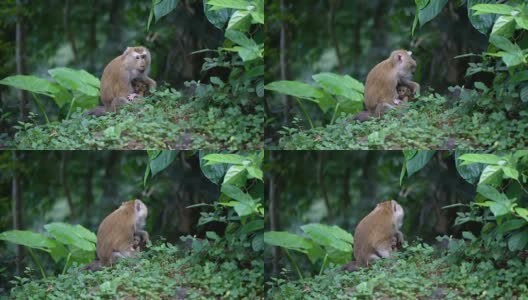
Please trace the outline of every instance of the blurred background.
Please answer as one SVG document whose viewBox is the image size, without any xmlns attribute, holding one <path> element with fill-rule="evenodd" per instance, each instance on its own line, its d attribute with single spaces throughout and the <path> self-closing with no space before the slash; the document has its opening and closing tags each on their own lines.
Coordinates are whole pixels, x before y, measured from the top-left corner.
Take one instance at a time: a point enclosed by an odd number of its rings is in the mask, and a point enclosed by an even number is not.
<svg viewBox="0 0 528 300">
<path fill-rule="evenodd" d="M 140 199 L 148 206 L 149 212 L 146 228 L 154 242 L 163 238 L 172 243 L 178 243 L 180 236 L 191 235 L 204 236 L 205 230 L 215 231 L 221 236 L 226 225 L 215 222 L 199 227 L 197 225 L 200 215 L 200 208 L 186 208 L 196 203 L 211 203 L 220 196 L 219 187 L 205 177 L 200 168 L 199 154 L 194 152 L 178 152 L 176 159 L 164 170 L 144 182 L 145 171 L 149 161 L 147 152 L 133 151 L 0 151 L 0 232 L 16 228 L 46 234 L 43 225 L 53 222 L 65 222 L 73 225 L 80 224 L 95 233 L 100 222 L 123 202 L 133 199 Z M 33 262 L 27 251 L 20 261 L 16 260 L 16 251 L 24 251 L 23 247 L 19 248 L 12 243 L 0 242 L 0 289 L 5 288 L 8 281 L 15 274 L 20 274 L 20 268 Z M 53 262 L 47 253 L 40 251 L 34 251 L 46 268 L 53 268 Z"/>
<path fill-rule="evenodd" d="M 475 197 L 475 188 L 459 176 L 453 159 L 450 152 L 440 151 L 435 154 L 425 167 L 410 177 L 405 177 L 400 186 L 400 177 L 405 159 L 401 151 L 267 151 L 266 156 L 266 189 L 267 193 L 266 210 L 266 231 L 285 231 L 302 235 L 301 225 L 312 223 L 320 223 L 328 225 L 337 225 L 353 235 L 357 223 L 375 207 L 377 203 L 393 199 L 399 202 L 405 210 L 405 216 L 402 230 L 406 240 L 422 240 L 428 243 L 436 243 L 436 236 L 447 235 L 460 237 L 462 230 L 478 232 L 481 224 L 469 223 L 462 226 L 454 226 L 455 219 L 460 208 L 441 208 L 456 203 L 467 203 Z M 273 255 L 274 247 L 268 247 L 265 253 L 266 281 L 270 275 L 275 277 L 288 260 L 285 254 Z M 291 255 L 303 255 L 292 250 Z M 297 259 L 302 263 L 309 262 L 305 259 Z M 303 269 L 310 266 L 303 264 Z"/>
<path fill-rule="evenodd" d="M 416 10 L 415 1 L 362 0 L 355 1 L 333 0 L 317 0 L 295 1 L 278 0 L 266 2 L 266 83 L 281 80 L 296 80 L 308 83 L 313 83 L 312 75 L 323 72 L 347 74 L 364 83 L 368 72 L 375 65 L 389 56 L 391 51 L 403 48 L 412 51 L 418 65 L 415 78 L 425 92 L 430 87 L 440 93 L 446 93 L 448 87 L 454 85 L 464 85 L 470 89 L 475 81 L 490 82 L 493 77 L 480 74 L 470 77 L 465 77 L 468 62 L 473 60 L 469 57 L 454 59 L 455 56 L 468 53 L 479 53 L 485 50 L 488 44 L 486 36 L 472 27 L 467 15 L 467 8 L 463 6 L 459 7 L 457 1 L 450 1 L 439 15 L 422 27 L 417 27 L 413 37 L 411 33 Z M 293 118 L 301 115 L 298 106 L 289 99 L 277 93 L 268 92 L 266 101 L 269 123 L 266 133 L 268 141 L 277 139 L 277 131 L 284 126 L 288 126 Z M 306 107 L 312 117 L 322 113 L 315 104 Z"/>
</svg>

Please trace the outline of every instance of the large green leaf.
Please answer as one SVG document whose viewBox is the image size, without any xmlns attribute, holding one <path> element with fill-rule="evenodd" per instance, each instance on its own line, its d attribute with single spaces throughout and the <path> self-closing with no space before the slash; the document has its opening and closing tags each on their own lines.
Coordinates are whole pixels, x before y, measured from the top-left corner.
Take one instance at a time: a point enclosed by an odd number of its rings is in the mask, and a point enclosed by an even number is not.
<svg viewBox="0 0 528 300">
<path fill-rule="evenodd" d="M 168 14 L 176 8 L 179 2 L 179 0 L 157 0 L 154 4 L 154 14 L 156 22 L 163 17 Z"/>
<path fill-rule="evenodd" d="M 204 159 L 205 156 L 210 155 L 210 151 L 205 150 L 201 150 L 199 153 L 200 168 L 201 168 L 203 174 L 212 182 L 218 185 L 223 178 L 229 166 L 228 164 L 218 163 L 208 163 L 209 161 Z"/>
<path fill-rule="evenodd" d="M 463 155 L 469 153 L 466 151 L 457 150 L 455 153 L 455 162 L 456 168 L 460 176 L 468 182 L 474 184 L 478 181 L 480 177 L 482 172 L 486 166 L 485 164 L 463 164 L 459 157 Z"/>
<path fill-rule="evenodd" d="M 223 30 L 230 19 L 230 16 L 234 13 L 234 9 L 211 10 L 211 6 L 209 4 L 210 0 L 204 0 L 204 13 L 207 18 L 211 24 L 220 29 Z"/>
<path fill-rule="evenodd" d="M 508 247 L 510 251 L 517 251 L 525 249 L 528 244 L 528 230 L 523 230 L 510 236 L 509 240 L 508 241 Z"/>
<path fill-rule="evenodd" d="M 308 224 L 300 227 L 313 241 L 314 241 L 320 245 L 327 247 L 332 247 L 341 251 L 346 252 L 352 252 L 352 243 L 353 239 L 351 234 L 347 232 L 335 225 L 331 227 L 327 225 L 321 224 Z"/>
<path fill-rule="evenodd" d="M 265 89 L 292 96 L 297 98 L 319 102 L 316 100 L 325 96 L 322 90 L 313 86 L 301 82 L 295 81 L 276 81 L 270 83 L 265 86 Z"/>
<path fill-rule="evenodd" d="M 264 242 L 270 245 L 277 246 L 287 249 L 297 251 L 306 254 L 312 263 L 319 259 L 323 259 L 325 252 L 320 246 L 316 244 L 312 241 L 308 239 L 291 233 L 285 232 L 270 231 L 264 233 Z"/>
<path fill-rule="evenodd" d="M 164 150 L 159 153 L 159 155 L 155 156 L 156 157 L 150 159 L 150 164 L 149 162 L 151 173 L 152 171 L 152 176 L 154 176 L 169 166 L 175 159 L 179 151 Z"/>
<path fill-rule="evenodd" d="M 363 98 L 364 87 L 362 83 L 351 77 L 347 75 L 343 76 L 338 74 L 330 73 L 321 73 L 312 76 L 314 80 L 320 84 L 326 91 L 332 94 L 344 97 L 348 99 L 361 102 Z"/>
<path fill-rule="evenodd" d="M 250 4 L 248 1 L 244 0 L 209 0 L 207 5 L 211 5 L 213 10 L 225 8 L 230 8 L 242 10 L 246 10 Z"/>
<path fill-rule="evenodd" d="M 463 154 L 458 158 L 464 162 L 463 164 L 479 163 L 486 164 L 490 164 L 495 165 L 499 163 L 499 161 L 503 160 L 502 158 L 496 155 L 492 154 L 482 154 L 470 153 L 466 154 Z"/>
<path fill-rule="evenodd" d="M 478 4 L 473 6 L 472 5 L 471 9 L 476 11 L 475 15 L 482 14 L 490 13 L 495 14 L 510 15 L 514 10 L 514 8 L 508 5 L 504 4 Z"/>
<path fill-rule="evenodd" d="M 448 0 L 435 0 L 429 2 L 428 5 L 423 8 L 419 9 L 418 17 L 419 19 L 420 25 L 421 27 L 438 15 L 442 10 L 444 7 L 448 2 Z"/>
<path fill-rule="evenodd" d="M 0 80 L 0 84 L 11 86 L 20 89 L 25 90 L 39 94 L 42 94 L 53 97 L 53 95 L 60 92 L 60 89 L 54 84 L 45 79 L 29 75 L 13 75 Z"/>
<path fill-rule="evenodd" d="M 249 158 L 236 154 L 209 154 L 203 157 L 203 159 L 207 161 L 207 165 L 219 164 L 221 163 L 226 164 L 243 165 L 247 165 L 251 163 L 251 161 Z"/>
<path fill-rule="evenodd" d="M 99 80 L 87 72 L 82 70 L 76 70 L 63 67 L 48 70 L 48 73 L 62 86 L 70 90 L 79 92 L 87 95 L 96 97 L 99 96 Z"/>
<path fill-rule="evenodd" d="M 44 225 L 44 227 L 56 240 L 65 245 L 73 246 L 85 251 L 95 251 L 96 236 L 88 230 L 80 225 L 74 226 L 70 224 L 57 222 Z"/>
<path fill-rule="evenodd" d="M 409 160 L 407 160 L 406 164 L 408 177 L 412 176 L 415 173 L 422 169 L 428 163 L 435 153 L 435 151 L 429 150 L 421 150 L 423 151 L 419 151 Z"/>
<path fill-rule="evenodd" d="M 492 28 L 494 23 L 498 16 L 494 14 L 485 14 L 479 15 L 474 13 L 476 12 L 472 10 L 471 7 L 477 4 L 485 3 L 489 3 L 496 0 L 468 0 L 467 5 L 467 11 L 468 17 L 473 27 L 483 34 L 488 35 Z"/>
<path fill-rule="evenodd" d="M 11 230 L 0 233 L 0 240 L 7 241 L 16 244 L 26 246 L 30 248 L 43 250 L 49 253 L 51 248 L 55 247 L 55 243 L 47 237 L 41 234 L 28 231 L 15 230 Z"/>
</svg>

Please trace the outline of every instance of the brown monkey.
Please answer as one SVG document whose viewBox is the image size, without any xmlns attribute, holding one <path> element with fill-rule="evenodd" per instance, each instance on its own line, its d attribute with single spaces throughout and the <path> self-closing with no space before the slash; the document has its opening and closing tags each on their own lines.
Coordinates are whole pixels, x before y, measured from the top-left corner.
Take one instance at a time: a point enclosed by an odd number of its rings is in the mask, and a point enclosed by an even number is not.
<svg viewBox="0 0 528 300">
<path fill-rule="evenodd" d="M 151 95 L 148 83 L 147 83 L 141 79 L 137 78 L 131 81 L 134 92 L 132 95 L 135 94 L 140 97 L 143 97 Z M 120 97 L 116 99 L 116 100 L 112 102 L 110 111 L 118 112 L 120 107 L 125 104 L 135 101 L 135 97 L 133 101 L 129 98 Z M 97 117 L 104 115 L 107 111 L 104 106 L 98 106 L 85 113 L 85 116 L 93 115 Z"/>
<path fill-rule="evenodd" d="M 368 266 L 372 260 L 389 257 L 391 253 L 398 244 L 403 243 L 403 235 L 400 230 L 403 221 L 404 213 L 403 208 L 394 200 L 378 203 L 375 209 L 362 219 L 356 227 L 354 238 L 354 256 L 356 260 L 356 265 L 360 267 Z"/>
<path fill-rule="evenodd" d="M 416 62 L 411 56 L 413 52 L 402 50 L 397 50 L 392 52 L 389 58 L 376 65 L 369 73 L 366 80 L 365 89 L 365 104 L 368 111 L 371 116 L 380 116 L 389 109 L 398 104 L 398 95 L 397 88 L 398 84 L 406 86 L 411 89 L 413 94 L 419 94 L 420 87 L 418 83 L 412 81 L 412 76 L 416 68 Z"/>
<path fill-rule="evenodd" d="M 144 203 L 140 200 L 136 199 L 125 202 L 116 210 L 106 217 L 102 222 L 99 227 L 97 235 L 97 255 L 103 266 L 111 266 L 121 257 L 131 256 L 136 251 L 135 246 L 135 237 L 139 237 L 139 241 L 148 241 L 149 237 L 147 232 L 142 230 L 145 225 L 145 221 L 148 214 L 148 210 Z"/>
<path fill-rule="evenodd" d="M 107 111 L 114 110 L 120 105 L 112 103 L 118 99 L 126 99 L 125 101 L 121 100 L 122 104 L 127 100 L 131 100 L 135 97 L 134 90 L 132 86 L 132 80 L 138 78 L 145 82 L 151 88 L 156 86 L 156 82 L 148 77 L 150 70 L 151 57 L 148 48 L 141 46 L 136 47 L 128 47 L 123 54 L 115 58 L 105 67 L 101 80 L 101 100 Z"/>
<path fill-rule="evenodd" d="M 398 96 L 398 100 L 400 100 L 401 101 L 398 103 L 394 103 L 398 105 L 402 102 L 406 102 L 414 100 L 414 95 L 411 89 L 408 87 L 404 85 L 398 85 L 397 90 Z"/>
</svg>

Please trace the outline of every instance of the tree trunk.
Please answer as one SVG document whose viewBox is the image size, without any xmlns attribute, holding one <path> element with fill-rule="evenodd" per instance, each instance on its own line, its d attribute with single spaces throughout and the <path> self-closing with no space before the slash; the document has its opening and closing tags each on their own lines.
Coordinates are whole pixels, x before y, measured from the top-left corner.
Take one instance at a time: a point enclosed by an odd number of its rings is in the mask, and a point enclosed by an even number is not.
<svg viewBox="0 0 528 300">
<path fill-rule="evenodd" d="M 74 208 L 72 200 L 72 196 L 70 187 L 68 179 L 66 173 L 66 166 L 69 160 L 71 155 L 71 151 L 62 151 L 61 154 L 60 168 L 59 171 L 61 185 L 64 187 L 65 196 L 69 207 L 70 213 L 70 218 L 74 216 Z"/>
<path fill-rule="evenodd" d="M 329 200 L 329 198 L 324 179 L 324 173 L 325 151 L 317 151 L 318 159 L 317 172 L 318 184 L 321 190 L 321 194 L 324 200 L 325 204 L 327 208 L 327 220 L 331 220 L 333 219 L 333 215 Z"/>
<path fill-rule="evenodd" d="M 77 63 L 78 59 L 78 53 L 75 39 L 75 35 L 73 33 L 70 22 L 71 14 L 71 0 L 66 0 L 64 5 L 63 22 L 65 31 L 73 53 L 74 59 L 74 63 Z"/>
<path fill-rule="evenodd" d="M 336 0 L 329 0 L 329 6 L 330 6 L 328 14 L 328 32 L 335 50 L 338 63 L 339 72 L 343 70 L 342 58 L 341 53 L 339 42 L 335 29 L 335 17 L 336 11 L 339 5 L 340 5 L 340 1 Z"/>
<path fill-rule="evenodd" d="M 89 60 L 90 60 L 89 67 L 91 73 L 95 73 L 96 69 L 97 46 L 97 30 L 96 30 L 98 10 L 98 0 L 92 0 L 92 9 L 91 14 L 92 12 L 90 23 L 90 31 L 88 44 L 90 49 Z"/>
<path fill-rule="evenodd" d="M 18 75 L 27 75 L 26 50 L 26 18 L 20 14 L 17 16 L 16 27 L 16 66 Z M 27 111 L 28 93 L 23 90 L 19 90 L 19 105 L 20 115 L 19 119 L 22 121 L 26 120 L 27 116 Z M 17 10 L 22 10 L 25 3 L 25 1 L 21 0 L 16 0 Z"/>
<path fill-rule="evenodd" d="M 13 230 L 22 230 L 24 226 L 23 217 L 22 210 L 23 212 L 23 198 L 21 185 L 22 185 L 19 171 L 19 161 L 18 156 L 16 151 L 12 151 L 12 159 L 15 166 L 13 173 L 11 194 L 12 200 Z M 24 249 L 22 245 L 16 245 L 16 265 L 15 274 L 19 277 L 22 273 L 23 268 L 22 264 L 24 256 Z"/>
<path fill-rule="evenodd" d="M 280 218 L 279 212 L 280 200 L 278 195 L 281 194 L 278 192 L 279 188 L 277 182 L 275 173 L 269 176 L 268 196 L 269 206 L 269 218 L 270 224 L 269 231 L 276 231 L 280 230 Z M 272 277 L 278 277 L 280 272 L 280 268 L 279 264 L 281 253 L 279 247 L 272 247 Z M 270 157 L 270 162 L 272 162 L 274 157 L 273 150 L 267 153 Z"/>
<path fill-rule="evenodd" d="M 288 29 L 288 23 L 284 20 L 284 16 L 286 12 L 285 0 L 280 0 L 280 10 L 282 21 L 281 20 L 280 41 L 280 70 L 281 74 L 280 76 L 281 80 L 289 80 L 290 74 L 289 65 L 288 48 L 289 46 L 287 41 Z M 283 119 L 283 123 L 286 127 L 290 122 L 290 115 L 292 107 L 292 100 L 290 96 L 283 95 L 282 97 L 285 104 L 284 114 Z"/>
</svg>

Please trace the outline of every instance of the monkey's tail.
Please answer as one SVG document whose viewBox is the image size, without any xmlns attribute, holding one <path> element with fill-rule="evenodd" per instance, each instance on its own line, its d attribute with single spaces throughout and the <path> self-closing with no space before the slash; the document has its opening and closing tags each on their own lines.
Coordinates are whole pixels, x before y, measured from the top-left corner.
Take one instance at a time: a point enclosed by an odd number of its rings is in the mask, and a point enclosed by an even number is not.
<svg viewBox="0 0 528 300">
<path fill-rule="evenodd" d="M 92 272 L 101 270 L 103 269 L 103 265 L 101 261 L 99 260 L 94 260 L 94 261 L 85 266 L 80 269 L 83 271 L 88 271 Z"/>
<path fill-rule="evenodd" d="M 369 120 L 371 117 L 369 112 L 367 111 L 363 111 L 357 114 L 352 117 L 352 121 L 356 121 L 363 122 Z"/>
<path fill-rule="evenodd" d="M 104 106 L 98 106 L 88 111 L 83 114 L 84 117 L 92 116 L 99 117 L 107 113 L 107 111 Z"/>
</svg>

